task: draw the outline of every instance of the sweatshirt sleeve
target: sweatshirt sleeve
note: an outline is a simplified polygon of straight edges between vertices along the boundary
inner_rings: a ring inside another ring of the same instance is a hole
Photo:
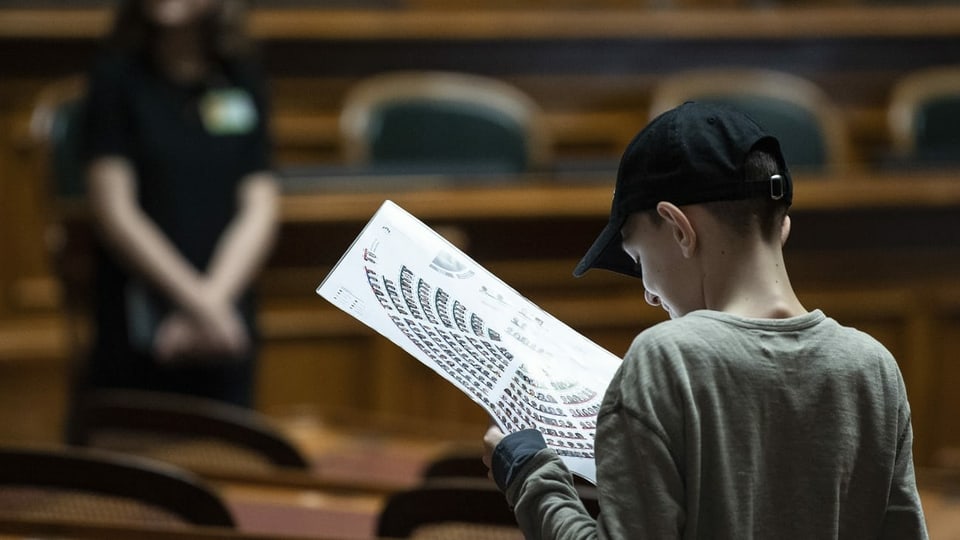
[[[581,501],[574,485],[572,475],[556,453],[549,449],[543,449],[531,457],[521,470],[521,475],[511,483],[506,491],[507,502],[513,507],[519,525],[527,540],[563,540],[599,538],[597,531],[597,523],[589,514]]]
[[[682,532],[685,515],[683,503],[683,482],[668,447],[663,438],[650,424],[622,405],[617,388],[608,393],[602,413],[598,418],[597,447],[598,492],[601,511],[598,520],[593,519],[580,500],[571,474],[554,451],[541,449],[523,464],[506,489],[508,503],[513,507],[521,528],[528,539],[656,539],[679,538]]]
[[[657,422],[622,403],[618,391],[610,392],[607,412],[598,423],[598,438],[603,442],[597,446],[598,472],[598,485],[602,485],[600,502],[601,510],[601,527],[604,538],[668,539],[682,537],[686,519],[684,481],[666,435]]]
[[[928,539],[928,534],[917,487],[912,452],[913,435],[910,414],[905,401],[905,390],[900,415],[903,426],[899,440],[893,474],[883,526],[882,539]]]

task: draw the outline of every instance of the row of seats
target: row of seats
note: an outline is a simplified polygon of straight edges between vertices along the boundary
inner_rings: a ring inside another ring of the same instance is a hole
[[[346,160],[355,164],[373,163],[400,166],[421,162],[470,164],[484,161],[485,166],[514,171],[535,169],[551,163],[550,137],[542,122],[542,114],[535,102],[517,89],[496,80],[465,74],[424,72],[383,74],[362,82],[347,94],[340,122]],[[676,73],[663,78],[654,87],[649,110],[651,118],[690,99],[731,105],[747,112],[779,138],[787,158],[794,167],[827,174],[838,174],[855,161],[842,113],[827,94],[810,81],[790,73],[753,69],[706,69]],[[903,78],[893,88],[889,108],[888,126],[895,153],[890,157],[917,165],[960,161],[960,66],[919,71]]]
[[[91,394],[76,407],[67,446],[36,446],[0,447],[0,519],[64,520],[85,523],[134,523],[146,525],[190,524],[233,528],[236,521],[216,490],[195,472],[246,474],[257,471],[268,472],[275,467],[309,471],[311,462],[266,416],[250,410],[202,398],[132,390],[106,390]]]
[[[272,426],[270,420],[254,412],[212,401],[143,392],[108,391],[87,404],[84,447],[0,447],[0,536],[15,532],[18,538],[179,538],[192,539],[294,538],[286,533],[246,535],[236,508],[218,487],[226,477],[210,478],[198,473],[204,466],[183,466],[184,462],[194,462],[196,445],[208,446],[210,459],[231,462],[229,446],[234,446],[273,464],[267,475],[299,471],[303,476],[288,476],[289,488],[299,493],[309,484],[310,465],[289,461],[299,450]],[[487,477],[477,449],[440,455],[424,467],[419,484],[387,493],[374,518],[376,538],[415,538],[421,540],[519,540],[523,537],[503,495]],[[930,532],[956,531],[956,509],[949,502],[957,500],[957,475],[950,469],[918,470]],[[600,510],[596,488],[579,480],[576,486],[585,509],[596,518]],[[296,538],[328,538],[334,536],[319,526]],[[123,438],[139,450],[122,450],[115,444]],[[134,426],[130,420],[134,414],[146,418]],[[274,491],[267,504],[278,504]],[[112,430],[109,442],[101,435]]]
[[[502,81],[474,74],[429,71],[425,72],[388,72],[360,81],[345,94],[340,118],[345,162],[353,166],[379,168],[380,172],[426,172],[509,173],[548,169],[553,162],[551,139],[539,105],[521,90]],[[793,74],[764,70],[718,69],[684,72],[666,76],[654,87],[650,104],[651,117],[690,98],[730,103],[747,111],[780,138],[791,167],[837,176],[854,161],[842,115],[821,88]],[[893,91],[890,108],[890,130],[899,152],[925,160],[960,160],[960,65],[915,73],[904,78]],[[77,76],[50,86],[39,97],[31,121],[31,132],[48,148],[51,195],[57,199],[76,199],[83,194],[84,179],[79,156],[79,118],[83,111],[84,79]],[[90,239],[82,232],[63,229],[50,236],[60,240],[52,254],[67,294],[65,299],[70,312],[85,313]]]
[[[538,104],[518,88],[496,79],[473,74],[423,71],[383,73],[358,82],[345,96],[340,121],[344,161],[349,165],[374,166],[384,171],[418,172],[428,168],[448,171],[509,173],[544,169],[553,162],[551,139]],[[828,95],[810,81],[789,73],[752,69],[705,69],[665,75],[654,87],[649,110],[652,117],[689,99],[725,103],[744,109],[780,139],[787,158],[795,168],[826,174],[838,174],[855,161],[843,115]],[[906,76],[893,87],[889,105],[888,126],[894,152],[890,159],[917,165],[960,162],[960,65],[920,71]],[[32,129],[38,139],[51,143],[53,174],[58,195],[79,195],[82,189],[75,147],[76,117],[82,110],[76,105],[83,92],[83,79],[75,78],[52,87],[41,95],[32,120]]]
[[[237,516],[213,480],[247,479],[260,474],[275,478],[282,470],[291,481],[290,489],[302,490],[317,472],[309,457],[267,417],[250,410],[207,399],[145,391],[105,390],[92,394],[80,407],[70,446],[0,446],[0,523],[119,525],[151,527],[192,525],[233,529],[238,526]],[[424,466],[421,483],[388,493],[376,518],[378,538],[421,538],[421,527],[445,523],[431,538],[454,538],[467,533],[478,539],[520,538],[515,519],[502,494],[487,477],[478,452],[443,454]],[[594,488],[582,483],[578,485],[584,503],[594,516],[599,512]],[[318,539],[326,536],[323,530],[312,531]]]

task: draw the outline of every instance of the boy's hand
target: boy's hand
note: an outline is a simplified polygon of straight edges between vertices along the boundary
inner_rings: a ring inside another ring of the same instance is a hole
[[[492,466],[492,456],[496,447],[505,436],[503,432],[495,425],[491,425],[486,432],[483,438],[484,446],[484,453],[482,459],[483,463],[488,469],[488,478],[493,479]]]

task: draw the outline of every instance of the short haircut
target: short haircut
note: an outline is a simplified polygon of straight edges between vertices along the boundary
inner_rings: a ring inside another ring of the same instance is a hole
[[[764,239],[773,240],[779,237],[781,226],[788,210],[788,202],[781,200],[775,200],[768,197],[754,197],[740,200],[728,200],[700,203],[719,221],[732,229],[735,233],[745,236],[758,229]],[[752,150],[745,159],[744,168],[747,182],[757,182],[768,181],[772,175],[781,174],[776,158],[769,153],[762,150]],[[659,226],[664,221],[655,208],[646,212],[655,226]]]

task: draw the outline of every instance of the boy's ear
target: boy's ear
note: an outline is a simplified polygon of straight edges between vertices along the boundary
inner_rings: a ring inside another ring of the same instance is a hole
[[[688,258],[693,255],[697,247],[697,236],[696,231],[688,217],[682,210],[672,203],[661,201],[656,208],[658,213],[672,230],[673,236],[684,256]]]
[[[791,230],[791,219],[789,215],[786,215],[781,226],[780,239],[781,248],[786,244],[788,238]]]

